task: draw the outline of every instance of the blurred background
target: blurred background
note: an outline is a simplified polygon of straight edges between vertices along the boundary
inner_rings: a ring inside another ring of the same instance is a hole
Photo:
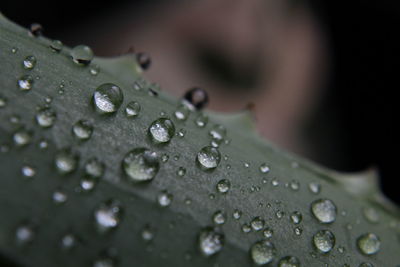
[[[333,169],[349,172],[365,170],[372,167],[378,168],[383,190],[389,198],[400,204],[398,181],[398,131],[396,125],[399,121],[397,115],[397,74],[399,70],[398,43],[400,12],[394,1],[346,1],[290,0],[137,0],[88,3],[84,1],[71,0],[66,3],[45,1],[1,0],[0,11],[12,20],[26,27],[35,22],[42,23],[46,37],[61,40],[69,46],[84,44],[91,46],[98,56],[114,56],[126,53],[131,47],[137,52],[147,52],[152,57],[152,65],[145,75],[152,81],[159,83],[163,89],[179,97],[190,87],[199,86],[207,90],[210,96],[209,108],[218,111],[238,111],[252,104],[260,133],[271,141],[288,150],[304,156]]]

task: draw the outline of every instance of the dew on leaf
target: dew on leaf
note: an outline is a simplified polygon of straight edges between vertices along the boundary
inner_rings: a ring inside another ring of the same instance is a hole
[[[161,118],[156,120],[151,124],[149,128],[149,132],[150,136],[154,143],[167,143],[171,140],[175,133],[175,128],[174,124],[170,119],[166,118]]]
[[[255,243],[251,246],[250,252],[251,258],[256,265],[264,265],[270,263],[274,260],[276,254],[276,250],[274,246],[271,242],[263,240],[264,241],[259,241]]]
[[[94,56],[93,52],[91,48],[85,45],[80,45],[76,46],[72,49],[70,54],[74,62],[79,65],[89,65],[92,60]]]
[[[90,139],[91,136],[93,131],[93,127],[91,123],[89,121],[85,120],[79,120],[73,125],[72,130],[73,133],[76,138],[82,141],[84,141]]]
[[[17,85],[19,89],[23,91],[27,91],[31,90],[33,86],[34,80],[30,75],[24,75],[17,81]]]
[[[357,245],[359,249],[363,254],[368,255],[376,254],[380,249],[381,242],[379,238],[376,234],[372,233],[368,233],[361,235],[357,240]]]
[[[225,179],[221,179],[217,184],[217,186],[216,186],[219,193],[227,193],[230,189],[231,185],[229,180]]]
[[[333,233],[331,231],[327,230],[319,230],[313,237],[313,243],[317,250],[322,253],[326,253],[330,252],[333,248],[335,244],[335,237]]]
[[[118,226],[121,220],[122,214],[122,209],[118,201],[113,200],[109,200],[109,201],[103,203],[98,206],[94,212],[95,224],[96,227],[98,231],[103,233],[106,232],[110,231]]]
[[[157,199],[159,206],[164,207],[166,207],[170,205],[173,199],[173,195],[170,193],[166,191],[163,191],[158,194]]]
[[[55,166],[59,173],[64,174],[68,174],[72,172],[77,168],[78,162],[78,156],[70,151],[69,149],[64,149],[56,154],[55,159]]]
[[[23,61],[23,67],[28,70],[32,70],[35,66],[37,61],[35,57],[33,56],[27,56]]]
[[[214,229],[210,227],[206,227],[200,231],[199,238],[199,247],[201,252],[204,256],[208,257],[217,253],[223,248],[224,242],[224,235],[220,233],[215,231]]]
[[[127,153],[124,158],[122,164],[124,170],[129,179],[134,182],[139,182],[150,181],[155,177],[158,172],[159,168],[159,162],[157,154],[145,148],[136,148]]]
[[[125,109],[125,113],[128,118],[133,118],[139,115],[141,108],[140,104],[137,102],[133,101],[129,103],[128,103]]]
[[[221,157],[220,153],[217,148],[212,147],[210,146],[206,146],[208,147],[204,147],[198,152],[197,156],[197,160],[204,169],[213,169],[217,167],[219,165]]]
[[[337,209],[335,205],[331,200],[327,199],[318,199],[311,204],[311,209],[312,213],[317,220],[321,223],[332,223],[336,220],[337,210]]]
[[[52,109],[48,108],[40,108],[36,114],[35,118],[38,125],[44,128],[48,128],[52,126],[55,122],[56,118],[56,114]]]
[[[114,84],[110,83],[106,83],[97,87],[93,95],[93,98],[96,109],[100,114],[109,114],[113,113],[117,111],[121,105],[123,101],[123,95],[122,91],[119,87]]]

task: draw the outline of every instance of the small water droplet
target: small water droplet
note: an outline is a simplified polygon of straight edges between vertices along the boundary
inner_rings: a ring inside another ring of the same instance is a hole
[[[61,249],[66,250],[70,250],[75,247],[75,246],[77,242],[77,237],[76,239],[75,235],[68,233],[61,238],[61,242],[60,243]]]
[[[17,81],[17,85],[19,89],[23,91],[27,91],[31,90],[33,85],[34,79],[29,75],[24,75]]]
[[[202,229],[199,235],[199,247],[202,254],[207,257],[213,255],[217,253],[223,248],[224,242],[224,238],[223,234],[216,232],[213,228],[209,227]]]
[[[58,204],[62,204],[66,202],[68,197],[67,198],[67,194],[65,192],[58,190],[54,192],[52,198],[54,202],[54,203]]]
[[[32,136],[32,132],[29,131],[23,128],[21,128],[14,133],[13,138],[15,145],[21,147],[30,144]]]
[[[23,63],[23,67],[28,70],[30,70],[34,68],[36,64],[37,61],[35,57],[33,56],[28,56],[24,59]]]
[[[209,135],[211,136],[213,140],[220,142],[225,138],[226,134],[226,128],[224,126],[217,124],[218,125],[214,125],[212,129],[209,131]]]
[[[198,127],[202,128],[206,126],[208,122],[208,116],[205,115],[201,113],[196,117],[195,122],[195,123]]]
[[[146,70],[150,67],[151,63],[151,59],[149,55],[146,53],[138,53],[136,56],[137,61],[140,66],[143,69],[141,70]]]
[[[149,133],[152,140],[156,143],[167,143],[171,140],[175,133],[175,127],[173,123],[170,119],[166,118],[161,118],[156,120],[150,125],[149,129]]]
[[[327,230],[319,230],[313,237],[313,242],[318,251],[322,253],[327,253],[331,251],[335,244],[335,237],[333,233],[331,231]]]
[[[300,236],[301,235],[303,231],[302,228],[298,227],[295,227],[294,230],[295,235]]]
[[[190,89],[184,94],[183,99],[184,103],[192,110],[200,110],[204,108],[208,103],[209,98],[207,92],[201,88],[197,87],[195,87]]]
[[[89,192],[93,190],[98,181],[98,178],[93,176],[84,176],[84,177],[80,179],[80,188],[85,192]]]
[[[119,108],[123,101],[123,95],[122,91],[119,87],[114,84],[110,83],[106,83],[101,85],[94,91],[93,98],[96,109],[100,114],[110,114],[116,112]]]
[[[85,173],[90,176],[95,177],[100,177],[103,175],[105,167],[103,163],[96,158],[90,158],[86,163],[84,169],[85,167]]]
[[[145,242],[149,242],[153,240],[154,238],[154,233],[153,229],[151,229],[149,225],[145,225],[145,226],[142,230],[141,234],[142,238]]]
[[[32,242],[33,241],[35,236],[35,232],[32,226],[28,224],[23,224],[19,226],[18,226],[15,233],[16,243],[19,245],[25,245]]]
[[[149,181],[153,179],[157,173],[159,169],[159,163],[158,158],[156,153],[149,150],[145,148],[136,148],[127,153],[123,160],[123,168],[129,179],[134,182],[138,182]]]
[[[282,219],[285,214],[286,213],[280,210],[278,210],[275,214],[278,219]]]
[[[219,193],[227,193],[230,189],[230,185],[231,187],[230,181],[226,179],[224,179],[220,180],[217,184],[217,189]]]
[[[92,65],[89,70],[89,73],[93,76],[97,76],[100,71],[100,70],[99,66],[96,65]]]
[[[109,257],[104,257],[104,256],[94,261],[96,262],[93,263],[93,267],[116,267],[115,260]]]
[[[277,187],[279,184],[279,180],[278,182],[277,178],[273,178],[271,181],[271,183],[273,187]]]
[[[11,53],[14,54],[16,54],[18,52],[18,48],[14,47],[11,49]]]
[[[0,96],[0,108],[4,108],[7,104],[8,101],[7,98],[1,95]]]
[[[176,110],[175,110],[174,114],[175,118],[181,121],[183,121],[187,120],[188,116],[189,116],[190,112],[189,108],[185,105],[181,104],[181,106],[180,104]]]
[[[32,23],[30,26],[29,30],[31,35],[37,37],[42,35],[43,31],[43,26],[38,23]]]
[[[295,224],[297,224],[301,223],[302,219],[302,214],[299,212],[298,211],[294,211],[290,216],[291,221]]]
[[[318,199],[311,204],[311,209],[313,214],[317,220],[321,223],[331,223],[335,221],[337,213],[337,209],[335,205],[331,200],[327,199]]]
[[[140,104],[137,102],[133,101],[129,103],[128,103],[125,109],[125,113],[128,118],[133,118],[139,115],[141,108]]]
[[[255,264],[260,265],[264,265],[270,263],[274,260],[276,254],[276,250],[274,246],[271,242],[267,241],[263,240],[265,241],[259,241],[255,243],[251,246],[250,253],[252,259]]]
[[[261,164],[259,170],[260,168],[261,173],[265,173],[264,174],[269,172],[270,171],[270,167],[265,163],[263,163]]]
[[[317,194],[320,192],[321,188],[320,184],[314,182],[310,182],[312,183],[309,183],[309,189],[312,193]]]
[[[368,255],[377,254],[375,253],[379,252],[381,243],[379,237],[375,234],[371,233],[367,233],[362,235],[357,239],[357,243],[358,247],[363,254]]]
[[[180,129],[177,134],[177,136],[181,137],[182,139],[186,134],[186,130],[184,129]]]
[[[252,229],[250,225],[251,224],[244,223],[241,228],[242,232],[245,233],[250,233]]]
[[[80,45],[76,46],[72,49],[70,54],[74,62],[79,65],[89,65],[92,60],[94,55],[92,49],[89,47],[85,45]]]
[[[378,223],[379,221],[379,214],[377,210],[371,207],[368,207],[363,209],[363,213],[365,217],[369,222],[374,223]]]
[[[35,117],[38,125],[44,128],[47,128],[52,127],[56,119],[56,114],[52,109],[48,108],[43,108],[39,110],[38,111]]]
[[[169,155],[167,154],[163,154],[161,157],[162,162],[164,163],[168,161],[169,159]],[[178,174],[179,177],[179,172]],[[182,168],[181,166],[180,168]],[[179,171],[179,169],[177,170]]]
[[[225,214],[221,211],[217,211],[213,214],[212,219],[215,224],[224,224],[226,220],[226,218]]]
[[[79,120],[73,125],[72,130],[73,133],[76,138],[82,141],[88,140],[91,136],[93,131],[93,127],[91,123],[89,121],[85,120]]]
[[[251,222],[251,226],[254,231],[259,231],[263,229],[265,224],[265,221],[260,217],[255,217]]]
[[[103,233],[115,228],[118,226],[121,220],[122,213],[122,209],[118,201],[113,200],[109,200],[109,201],[103,203],[95,210],[94,214],[96,229],[97,227],[98,231]]]
[[[219,165],[221,157],[220,153],[217,148],[211,147],[212,146],[208,146],[203,148],[202,148],[198,154],[197,155],[197,160],[203,168],[207,169],[213,169],[217,167]]]
[[[55,52],[59,52],[61,51],[63,47],[63,43],[59,40],[53,40],[50,45],[50,48]]]
[[[290,188],[294,191],[298,191],[300,187],[300,185],[298,181],[292,180],[294,181],[291,181],[289,185],[290,185]]]
[[[233,213],[233,215],[232,215],[235,220],[239,220],[241,218],[242,214],[242,212],[240,210],[236,209],[235,209]]]
[[[272,237],[273,235],[273,230],[269,228],[267,228],[263,230],[263,236],[268,239]]]
[[[38,145],[40,149],[47,149],[49,145],[49,142],[47,140],[43,139],[40,140]]]
[[[55,165],[59,173],[64,174],[68,174],[72,172],[77,168],[78,162],[78,156],[74,154],[68,149],[64,149],[58,153],[57,154],[55,158]]]
[[[36,172],[36,170],[31,166],[26,165],[22,167],[21,172],[24,177],[30,178],[34,176],[35,176]]]
[[[170,205],[173,199],[173,195],[166,191],[162,191],[157,197],[158,204],[162,207],[166,207]]]
[[[177,171],[177,175],[180,177],[183,177],[186,173],[186,169],[183,167],[179,167]]]
[[[300,263],[299,259],[293,256],[288,256],[281,258],[278,264],[278,267],[300,267]]]

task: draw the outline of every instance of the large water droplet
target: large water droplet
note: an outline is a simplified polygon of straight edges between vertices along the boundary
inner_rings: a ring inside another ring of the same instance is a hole
[[[72,172],[77,168],[78,162],[78,156],[72,153],[69,149],[66,149],[61,151],[56,155],[55,160],[55,165],[60,174],[67,174]]]
[[[299,259],[293,256],[286,256],[279,260],[278,267],[300,267],[300,263]]]
[[[230,185],[231,187],[230,181],[226,179],[224,179],[220,180],[217,184],[217,188],[218,192],[223,193],[227,193],[230,189]]]
[[[363,254],[368,255],[376,254],[379,251],[381,243],[379,237],[375,234],[371,233],[367,233],[362,235],[357,239],[357,243],[358,247]]]
[[[17,85],[19,89],[23,91],[27,91],[31,90],[33,85],[34,79],[29,75],[24,75],[17,81]]]
[[[24,59],[23,63],[23,67],[28,70],[30,70],[34,68],[36,64],[37,61],[35,57],[33,56],[28,56]]]
[[[333,233],[331,231],[327,230],[319,230],[313,237],[313,242],[318,251],[322,253],[327,253],[331,251],[335,244],[335,237]]]
[[[220,153],[218,149],[210,146],[209,146],[202,148],[198,154],[197,155],[197,159],[201,166],[206,169],[213,169],[217,167],[219,165],[221,157]]]
[[[267,241],[259,241],[252,245],[252,246],[250,250],[250,254],[252,259],[255,264],[260,265],[271,263],[275,257],[276,253],[276,250],[274,246],[271,242]]]
[[[103,203],[95,210],[94,215],[96,227],[100,232],[106,232],[117,227],[119,224],[121,220],[122,213],[122,209],[118,201],[113,200],[109,200],[109,201]]]
[[[140,104],[137,102],[133,101],[129,103],[128,103],[125,109],[125,113],[127,117],[132,118],[133,118],[139,115],[141,108]]]
[[[152,140],[156,143],[166,143],[170,141],[174,135],[175,133],[175,127],[173,123],[170,119],[165,118],[161,118],[156,120],[150,125],[149,129],[149,133]]]
[[[331,200],[327,199],[320,199],[315,201],[311,204],[311,208],[313,215],[317,218],[319,222],[324,223],[331,223],[335,221],[337,213],[337,209],[335,205]]]
[[[73,125],[72,130],[74,136],[80,140],[84,141],[89,139],[91,136],[93,131],[93,127],[91,123],[89,121],[83,120],[79,120]]]
[[[91,48],[85,45],[78,45],[73,48],[70,55],[75,63],[81,65],[88,65],[92,61],[94,54],[93,56],[93,52]]]
[[[102,114],[108,114],[116,112],[119,108],[123,101],[123,94],[121,89],[117,86],[111,83],[106,83],[101,85],[95,90],[95,91],[93,95],[94,103],[97,111]]]
[[[56,119],[56,114],[52,109],[48,108],[41,108],[37,113],[35,117],[38,125],[44,128],[47,128],[52,127]]]
[[[149,181],[153,179],[157,173],[159,169],[159,161],[156,153],[149,150],[145,148],[137,148],[127,153],[123,160],[123,168],[129,179],[134,182],[138,182]]]
[[[217,232],[213,229],[210,227],[208,227],[200,231],[199,238],[199,246],[200,250],[204,256],[210,256],[215,254],[219,252],[223,247],[224,242],[224,238],[223,234]]]
[[[209,98],[207,92],[201,88],[195,87],[189,90],[184,94],[183,99],[184,103],[192,110],[196,110],[194,109],[200,110],[204,108],[208,103]]]

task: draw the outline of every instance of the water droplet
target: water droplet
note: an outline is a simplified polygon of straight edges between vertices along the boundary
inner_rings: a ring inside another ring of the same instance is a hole
[[[33,56],[28,56],[24,59],[23,63],[23,67],[28,70],[30,70],[34,68],[36,64],[37,61],[35,57]]]
[[[300,267],[300,262],[297,257],[291,256],[286,256],[279,260],[278,267]]]
[[[294,211],[290,216],[291,221],[295,224],[299,224],[302,220],[302,214],[300,212],[296,211]]]
[[[159,169],[159,163],[158,158],[156,153],[149,150],[145,148],[137,148],[127,153],[123,160],[123,168],[129,179],[134,182],[138,182],[149,181],[153,179],[157,173]]]
[[[85,165],[85,173],[90,176],[95,177],[100,177],[103,175],[104,171],[105,168],[104,163],[100,162],[97,158],[92,158],[88,160]]]
[[[272,237],[273,235],[273,230],[269,228],[267,228],[263,230],[263,236],[268,239]]]
[[[211,136],[213,140],[221,142],[224,139],[226,135],[226,128],[224,126],[217,124],[218,125],[214,125],[212,129],[209,131],[209,135]]]
[[[114,267],[116,266],[115,261],[114,259],[108,257],[104,257],[104,256],[98,259],[93,263],[93,267]]]
[[[122,211],[121,207],[118,201],[113,200],[109,200],[109,201],[103,203],[95,210],[94,215],[96,225],[97,229],[101,232],[106,232],[117,227],[121,221]]]
[[[162,207],[166,207],[170,205],[173,199],[173,195],[169,193],[166,191],[162,191],[157,197],[158,204]]]
[[[56,119],[56,114],[52,109],[48,108],[41,108],[37,113],[35,117],[38,125],[44,128],[47,128],[52,127]]]
[[[77,242],[77,238],[72,234],[65,234],[61,239],[61,243],[60,245],[63,250],[70,250],[75,246]]]
[[[169,155],[167,154],[163,154],[161,157],[162,162],[164,163],[168,161],[169,159]],[[182,177],[184,175],[183,173]],[[179,167],[182,168],[184,167]],[[179,168],[178,171],[179,172]],[[179,177],[179,173],[178,174]]]
[[[218,182],[216,187],[217,187],[218,192],[223,193],[227,193],[230,189],[230,185],[231,187],[230,181],[226,179],[223,179]]]
[[[279,185],[279,181],[275,178],[274,177],[271,181],[272,186],[277,187]]]
[[[179,167],[177,171],[177,175],[180,177],[183,177],[186,173],[186,169],[183,167]]]
[[[175,110],[174,114],[175,118],[181,121],[185,121],[188,117],[190,113],[190,112],[189,108],[185,105],[181,104],[181,106],[180,104],[176,110]]]
[[[88,65],[92,61],[94,54],[93,56],[93,52],[91,48],[85,45],[79,45],[77,46],[76,46],[72,49],[70,54],[74,62],[79,65]]]
[[[261,164],[259,170],[260,168],[261,173],[265,173],[264,174],[269,172],[270,171],[270,167],[265,163],[263,163]]]
[[[33,85],[34,79],[29,75],[24,75],[18,80],[17,84],[19,89],[23,91],[27,91],[31,90]]]
[[[39,141],[38,147],[41,149],[47,149],[49,145],[49,142],[47,140],[43,139]]]
[[[15,233],[16,243],[19,245],[25,245],[33,241],[35,236],[35,232],[32,226],[27,224],[23,224],[18,227],[17,228]]]
[[[7,104],[7,98],[2,96],[1,94],[0,97],[0,108],[4,108]]]
[[[274,246],[271,242],[267,241],[259,241],[254,244],[251,247],[250,251],[251,257],[254,263],[258,265],[262,265],[267,264],[272,262],[275,257],[276,253],[276,250]]]
[[[243,213],[239,210],[235,209],[233,213],[233,215],[232,215],[235,220],[239,220],[241,218],[242,214]]]
[[[294,191],[298,191],[300,187],[300,186],[299,182],[294,180],[295,181],[291,181],[290,184],[290,188]]]
[[[91,136],[93,131],[93,127],[91,123],[89,121],[83,120],[79,120],[73,125],[72,130],[74,136],[80,140],[84,141],[89,139]]]
[[[147,242],[149,242],[153,240],[154,238],[154,232],[150,227],[149,225],[145,225],[145,226],[142,231],[141,234],[143,240]]]
[[[165,118],[161,118],[156,120],[151,124],[149,128],[149,132],[150,136],[155,143],[166,143],[170,141],[174,135],[175,133],[175,127],[173,123],[170,119]]]
[[[260,217],[255,217],[251,222],[251,226],[254,231],[259,231],[263,229],[264,227],[265,221]]]
[[[136,56],[137,61],[140,66],[143,69],[141,70],[146,70],[150,67],[151,63],[151,59],[149,55],[146,53],[138,53]]]
[[[18,48],[14,47],[11,49],[11,53],[16,54],[18,52]]]
[[[300,227],[296,227],[295,229],[294,227],[294,231],[295,235],[300,236],[301,235],[303,231]]]
[[[223,234],[217,232],[213,229],[211,227],[207,227],[207,228],[202,229],[199,235],[199,247],[202,254],[207,257],[213,255],[217,253],[223,248],[224,242],[224,238]]]
[[[331,231],[327,230],[319,230],[313,237],[313,242],[318,251],[322,253],[327,253],[331,251],[335,244],[335,237],[333,233]]]
[[[314,201],[311,205],[311,209],[313,214],[318,221],[322,223],[331,223],[335,221],[337,213],[337,209],[335,205],[331,200],[327,199],[321,199]]]
[[[64,174],[68,174],[72,172],[77,168],[78,162],[78,156],[74,154],[68,149],[64,149],[57,154],[55,158],[55,165],[59,173]]]
[[[62,204],[66,202],[68,197],[67,198],[67,194],[65,192],[58,190],[54,192],[52,197],[53,201],[57,204]]]
[[[31,132],[27,130],[22,128],[23,129],[20,129],[14,133],[13,138],[14,142],[16,146],[24,146],[30,144],[32,136],[32,132]]]
[[[183,98],[184,103],[192,110],[196,110],[194,109],[200,110],[204,108],[208,103],[209,100],[208,95],[206,91],[200,88],[196,87],[189,89],[184,95]]]
[[[224,224],[226,220],[226,218],[225,214],[221,211],[216,211],[213,215],[212,219],[215,224]]]
[[[125,109],[125,113],[128,118],[133,118],[139,115],[141,108],[140,104],[137,102],[133,101],[129,103],[128,103]]]
[[[42,35],[43,31],[43,26],[38,23],[33,23],[32,25],[31,23],[29,30],[32,36],[33,36],[37,37]]]
[[[59,40],[53,40],[50,45],[50,48],[55,52],[59,52],[61,51],[63,47],[63,43]]]
[[[312,193],[317,194],[320,192],[321,188],[320,184],[313,182],[311,183],[309,183],[309,189]]]
[[[80,179],[80,187],[84,192],[88,192],[93,190],[98,181],[98,179],[97,177],[89,176],[84,176],[84,177]]]
[[[36,172],[36,170],[31,166],[26,165],[22,167],[21,172],[24,177],[26,177],[30,178],[34,176],[35,176]]]
[[[97,111],[101,114],[108,114],[116,112],[119,108],[123,101],[123,94],[121,89],[117,86],[111,83],[106,83],[101,85],[95,90],[95,91],[93,95],[94,103]]]
[[[278,219],[282,219],[285,213],[286,212],[284,212],[280,210],[278,210],[275,214]]]
[[[357,239],[357,243],[358,247],[363,254],[368,255],[376,254],[379,251],[381,242],[378,236],[372,233],[367,233],[362,235]]]
[[[177,134],[179,137],[183,138],[186,134],[186,130],[184,129],[180,129]]]
[[[219,165],[221,157],[220,153],[217,148],[211,147],[212,146],[208,146],[203,148],[202,148],[198,154],[197,155],[197,159],[201,166],[206,169],[213,169],[217,167]]]
[[[99,66],[95,65],[92,65],[89,70],[89,73],[94,76],[97,76],[100,71],[100,70]]]
[[[196,117],[195,122],[195,123],[198,127],[202,128],[206,126],[208,122],[208,116],[205,115],[201,113]]]
[[[243,233],[250,233],[252,229],[250,225],[250,224],[245,223],[245,224],[242,225],[241,229]]]
[[[369,222],[374,223],[378,223],[379,221],[379,214],[376,209],[375,209],[371,207],[368,207],[363,209],[363,213],[365,217]]]

